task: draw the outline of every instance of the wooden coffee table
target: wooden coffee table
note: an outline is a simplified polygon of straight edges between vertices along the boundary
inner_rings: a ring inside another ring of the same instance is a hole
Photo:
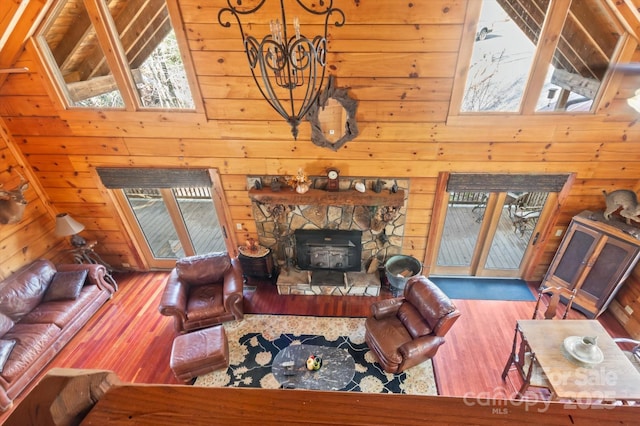
[[[279,352],[274,359],[272,366],[272,372],[277,381],[285,388],[296,388],[320,390],[340,390],[349,384],[355,375],[355,362],[352,356],[345,350],[340,348],[300,344],[302,345],[290,345]],[[306,367],[306,360],[311,355],[319,356],[323,360],[321,368],[316,371],[309,371]],[[289,362],[294,362],[290,368],[286,366]]]

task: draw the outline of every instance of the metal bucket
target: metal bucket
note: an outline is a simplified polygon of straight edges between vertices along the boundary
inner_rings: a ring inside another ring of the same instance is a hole
[[[418,260],[411,256],[403,255],[395,255],[388,259],[385,265],[385,274],[390,284],[390,288],[394,296],[399,296],[403,294],[406,283],[411,278],[420,274],[422,270],[422,265]]]

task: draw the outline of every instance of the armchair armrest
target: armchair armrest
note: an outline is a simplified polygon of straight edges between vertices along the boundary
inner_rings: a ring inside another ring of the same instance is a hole
[[[87,277],[90,283],[98,286],[102,290],[106,290],[112,294],[118,289],[104,278],[107,276],[108,272],[105,266],[100,264],[56,264],[56,270],[61,272],[66,271],[78,271],[87,270],[88,272]]]
[[[402,370],[405,370],[421,363],[433,357],[436,353],[440,345],[442,345],[445,341],[443,337],[432,335],[418,337],[400,346],[398,350],[402,356],[403,360],[401,367]]]
[[[186,307],[187,301],[188,285],[180,280],[176,269],[174,268],[168,278],[162,296],[159,307],[159,310],[162,315],[169,316],[174,316],[176,331],[181,332],[184,328],[184,323],[186,320]]]
[[[461,314],[459,310],[456,309],[441,318],[440,319],[434,328],[433,333],[438,336],[443,336],[449,331],[452,326],[456,321]]]
[[[395,298],[387,299],[376,302],[371,305],[371,311],[373,316],[377,319],[381,319],[395,315],[403,302],[405,301],[404,297]]]
[[[235,319],[243,319],[243,287],[244,281],[240,264],[237,258],[231,258],[231,267],[225,272],[223,288],[223,301],[226,311],[232,313]]]

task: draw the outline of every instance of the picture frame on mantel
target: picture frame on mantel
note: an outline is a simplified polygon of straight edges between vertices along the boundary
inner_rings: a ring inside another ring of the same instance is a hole
[[[346,143],[354,139],[359,133],[356,118],[356,114],[358,102],[354,99],[350,97],[346,88],[339,88],[335,87],[335,81],[333,76],[329,76],[327,87],[321,92],[316,101],[309,110],[306,117],[311,124],[311,139],[314,144],[318,146],[336,151]]]

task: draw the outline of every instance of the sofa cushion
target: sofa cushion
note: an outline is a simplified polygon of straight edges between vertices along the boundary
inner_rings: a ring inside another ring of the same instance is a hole
[[[100,297],[101,290],[95,285],[85,285],[82,289],[80,294],[75,300],[59,300],[42,303],[20,320],[20,324],[43,324],[52,323],[61,328],[67,327],[69,323],[78,317],[96,298]]]
[[[44,296],[43,300],[44,302],[60,300],[75,300],[78,296],[85,282],[88,271],[86,270],[78,270],[74,271],[56,272]]]
[[[390,316],[382,320],[378,320],[373,317],[369,317],[365,320],[366,336],[370,341],[369,348],[376,348],[375,353],[384,358],[385,363],[391,365],[399,365],[403,359],[399,349],[403,344],[413,340],[407,330],[397,317]]]
[[[9,317],[16,323],[25,315],[35,308],[41,301],[56,270],[53,264],[47,260],[40,259],[22,268],[0,283],[0,306],[2,306],[2,312]]]
[[[17,323],[10,332],[5,335],[3,339],[10,340],[16,340],[16,344],[13,349],[11,355],[7,361],[1,374],[6,381],[11,382],[20,378],[27,369],[43,355],[41,354],[53,345],[57,340],[61,332],[60,328],[53,324],[25,324]]]
[[[398,311],[397,315],[400,320],[412,337],[415,338],[426,335],[429,335],[432,331],[429,325],[416,309],[409,303],[404,302],[401,306]]]
[[[0,374],[3,370],[4,366],[16,343],[16,340],[0,340]]]
[[[187,315],[188,321],[196,321],[208,319],[221,315],[224,311],[222,285],[200,285],[191,287],[187,305]]]
[[[0,336],[4,335],[7,332],[13,327],[14,323],[12,319],[0,312]]]
[[[223,280],[225,272],[231,265],[230,256],[225,252],[215,252],[206,254],[181,258],[176,263],[176,269],[181,280],[192,285],[199,285],[219,282]]]

